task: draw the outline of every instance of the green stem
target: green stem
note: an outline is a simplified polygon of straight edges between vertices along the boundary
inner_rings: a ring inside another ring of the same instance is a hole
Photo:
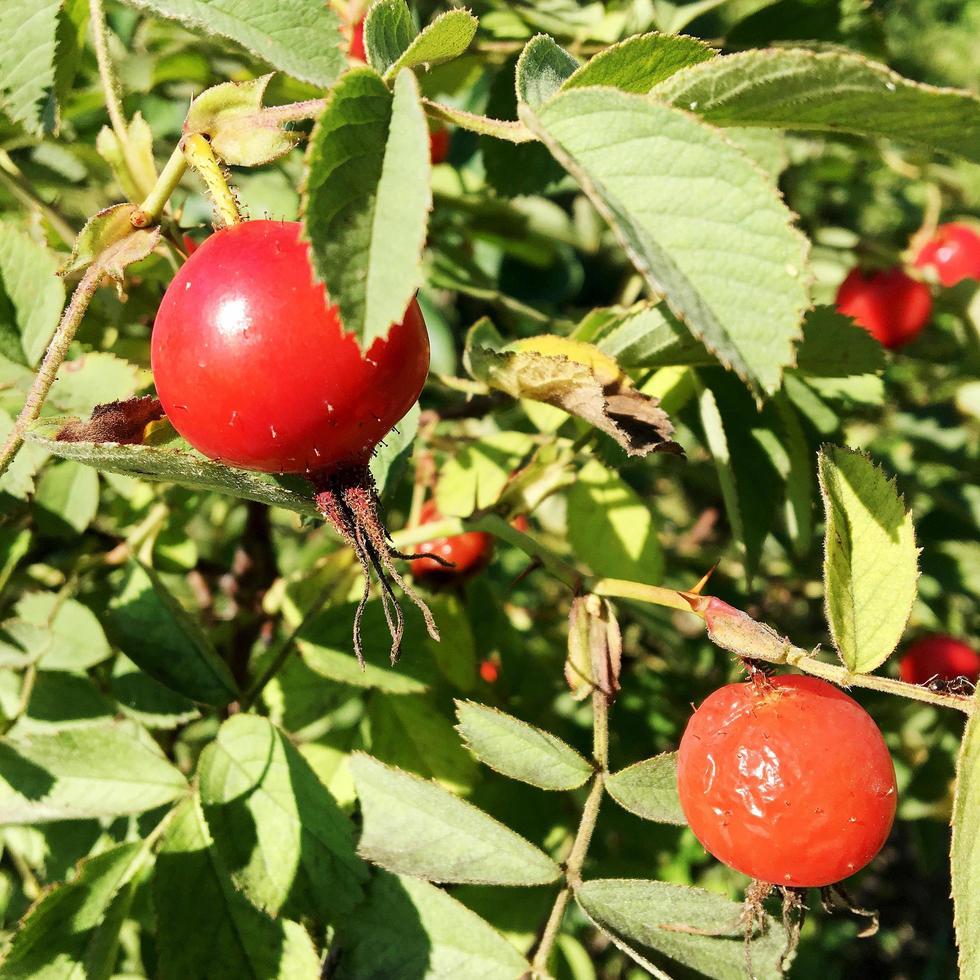
[[[131,219],[134,226],[141,228],[157,223],[162,215],[167,202],[187,170],[187,162],[182,148],[179,144],[172,154],[149,194],[141,204],[138,210]]]
[[[0,452],[0,476],[6,471],[24,440],[24,436],[29,425],[39,417],[42,406],[51,388],[77,329],[105,273],[100,263],[96,262],[90,266],[76,288],[59,324],[33,382],[21,411]]]
[[[692,613],[691,606],[677,590],[644,584],[631,581],[607,578],[601,578],[589,584],[589,590],[595,594],[607,597],[630,599]]]
[[[200,134],[189,134],[180,143],[188,164],[204,182],[216,210],[216,215],[222,226],[234,226],[242,221],[235,198],[208,140]]]
[[[541,978],[549,977],[548,964],[554,945],[559,935],[565,912],[571,897],[581,883],[581,874],[597,821],[605,786],[605,778],[608,772],[608,697],[596,689],[593,693],[593,753],[597,770],[583,809],[575,839],[565,865],[565,883],[554,902],[532,962],[532,975]]]

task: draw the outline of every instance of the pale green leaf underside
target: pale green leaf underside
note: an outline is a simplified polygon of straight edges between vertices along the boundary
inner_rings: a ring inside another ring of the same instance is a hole
[[[903,634],[917,593],[918,559],[912,519],[894,485],[868,457],[847,449],[830,446],[820,452],[818,471],[826,518],[824,570],[825,608],[834,642],[844,664],[852,671],[862,673],[872,671],[889,657]]]
[[[547,35],[537,35],[527,43],[521,53],[515,69],[515,86],[518,100],[536,109],[558,91],[562,85],[579,67],[579,62]]]
[[[234,469],[215,462],[190,449],[148,445],[124,445],[112,443],[60,442],[53,437],[69,419],[41,419],[28,433],[28,441],[59,457],[75,460],[98,469],[157,481],[170,482],[193,489],[215,491],[273,506],[281,507],[309,517],[317,516],[311,492],[306,493],[303,481],[289,478],[279,478],[251,471]]]
[[[778,388],[784,366],[791,365],[803,315],[809,304],[804,275],[808,242],[792,225],[792,216],[763,173],[718,133],[690,115],[644,97],[606,89],[575,89],[561,93],[541,108],[537,117],[525,110],[525,122],[541,136],[557,159],[570,171],[608,221],[634,263],[654,290],[664,293],[671,308],[719,359],[756,388],[771,392]]]
[[[467,9],[456,9],[444,13],[431,22],[411,42],[390,68],[385,73],[387,77],[393,77],[402,69],[422,66],[427,68],[458,57],[466,51],[476,33],[478,21]]]
[[[203,754],[199,766],[200,793],[211,831],[239,886],[259,907],[277,914],[292,896],[302,895],[324,918],[353,909],[362,896],[360,882],[367,877],[366,868],[355,853],[353,827],[301,755],[266,718],[239,714],[225,722]]]
[[[552,734],[495,709],[468,701],[457,701],[458,729],[470,749],[480,761],[506,776],[549,790],[571,790],[584,784],[593,774],[593,766],[570,746]]]
[[[410,10],[404,0],[379,0],[371,5],[364,22],[364,45],[369,65],[381,74],[387,72],[408,48],[417,33]]]
[[[421,281],[421,254],[425,241],[431,201],[428,129],[414,73],[403,70],[396,79],[393,96],[379,76],[370,69],[358,69],[347,73],[332,91],[329,103],[311,135],[306,186],[305,231],[311,242],[313,266],[340,310],[343,326],[367,351],[375,340],[386,335],[392,323],[401,320]]]
[[[74,977],[84,977],[88,980],[109,980],[114,970],[119,931],[131,904],[132,888],[122,892],[147,856],[140,842],[120,844],[82,863],[76,877],[46,893],[23,920],[0,967],[0,980],[70,980]]]
[[[602,51],[581,67],[564,83],[564,89],[598,86],[610,86],[629,93],[644,94],[657,84],[681,69],[715,57],[715,52],[703,42],[692,37],[655,33],[650,33],[631,37]]]
[[[110,817],[145,812],[175,799],[187,790],[186,778],[129,723],[94,725],[14,740],[8,739],[0,743],[0,823],[36,823],[56,820]]]
[[[45,126],[42,118],[48,94],[54,85],[58,18],[62,0],[5,0],[0,6],[0,107],[13,120],[22,124],[28,132],[39,136]]]
[[[442,889],[422,880],[379,872],[373,876],[368,901],[359,908],[344,934],[350,936],[337,976],[339,980],[362,980],[367,977],[390,978],[424,977],[428,980],[514,980],[528,973],[530,967],[513,946],[485,921]]]
[[[130,5],[181,22],[192,29],[232,39],[273,66],[299,79],[320,86],[329,86],[346,67],[339,19],[329,4],[302,0],[276,0],[275,4],[264,0],[124,0]]]
[[[957,767],[957,777],[952,819],[951,869],[956,937],[959,950],[960,976],[964,978],[976,976],[980,971],[980,711],[974,711],[965,729]]]
[[[160,848],[152,884],[159,956],[157,971],[160,980],[186,980],[193,977],[252,978],[266,980],[297,980],[319,976],[319,958],[307,931],[298,923],[282,919],[273,920],[255,907],[236,889],[220,855],[216,852],[198,800],[192,797],[182,806],[169,825]]]
[[[14,325],[19,336],[21,358],[12,358],[31,365],[38,362],[43,354],[60,318],[65,298],[63,281],[57,275],[58,263],[50,252],[12,224],[0,222],[0,293],[5,293],[14,311]],[[0,46],[4,41],[0,35]]]
[[[542,851],[482,811],[431,782],[387,766],[361,752],[351,756],[350,767],[364,813],[364,826],[358,850],[364,857],[395,873],[406,874],[439,882],[530,886],[552,882],[561,874],[558,865]]]
[[[605,782],[606,788],[612,797],[627,810],[644,819],[656,822],[684,825],[686,821],[679,801],[677,785],[677,753],[665,753],[642,761],[608,776]]]
[[[603,929],[643,954],[651,950],[696,970],[713,980],[744,980],[746,973],[745,949],[741,929],[738,924],[741,906],[721,896],[699,889],[657,881],[617,879],[600,879],[585,882],[576,892],[577,900],[587,914]],[[784,931],[768,916],[768,931],[751,943],[753,974],[758,980],[775,980],[782,976],[778,963],[785,944]],[[717,930],[722,936],[695,935],[663,926],[686,926],[708,931]]]
[[[724,126],[767,126],[798,130],[822,130],[880,137],[980,161],[980,98],[968,92],[938,88],[910,81],[881,65],[856,54],[795,49],[752,50],[720,58],[683,70],[655,88],[653,96],[697,113],[711,123]]]

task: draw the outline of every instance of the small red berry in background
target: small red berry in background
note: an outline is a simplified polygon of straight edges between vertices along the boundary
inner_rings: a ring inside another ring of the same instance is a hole
[[[363,353],[352,336],[342,331],[337,307],[327,305],[325,286],[314,281],[307,244],[301,241],[299,223],[255,220],[224,229],[210,236],[179,269],[160,303],[152,333],[151,361],[157,392],[167,416],[180,435],[206,456],[237,466],[270,472],[317,472],[341,465],[366,463],[375,446],[417,401],[428,372],[429,352],[426,328],[417,303],[413,299],[402,322]]]
[[[965,279],[980,279],[980,235],[972,228],[964,224],[948,223],[938,227],[935,236],[923,246],[915,260],[916,267],[921,268],[931,267],[935,270],[942,285],[952,286]]]
[[[923,684],[933,680],[955,680],[962,677],[975,684],[980,676],[980,655],[965,643],[947,635],[933,635],[917,640],[908,647],[901,658],[899,670],[901,679],[911,684]]]
[[[431,130],[429,135],[430,143],[430,151],[431,161],[434,166],[443,162],[447,159],[449,151],[451,136],[447,128],[441,126]]]
[[[364,24],[365,18],[361,17],[352,27],[351,36],[348,52],[350,58],[356,60],[363,62],[367,62],[366,51],[364,44]]]
[[[512,527],[522,533],[527,533],[530,528],[530,524],[526,515],[520,514],[514,518],[511,522]]]
[[[417,578],[427,578],[433,581],[452,581],[478,571],[488,563],[493,553],[493,537],[485,532],[470,531],[459,535],[427,541],[419,545],[419,551],[433,554],[452,564],[452,567],[444,566],[431,558],[421,557],[413,559],[410,566],[413,576]],[[434,501],[430,500],[423,505],[420,512],[420,523],[430,522],[441,518]]]
[[[482,680],[489,684],[493,684],[499,679],[499,667],[496,662],[490,659],[484,659],[480,662],[479,669],[479,673]]]
[[[200,244],[192,237],[188,234],[182,234],[182,241],[184,248],[185,254],[189,257],[196,251]]]
[[[689,719],[678,754],[678,786],[681,805],[692,831],[711,854],[729,866],[763,882],[792,887],[821,887],[845,879],[868,864],[886,841],[896,810],[896,784],[893,763],[879,729],[864,709],[835,686],[811,676],[782,676],[763,681],[727,685],[712,693]]]
[[[851,317],[887,348],[894,349],[910,342],[918,335],[929,320],[932,309],[932,299],[927,285],[909,276],[898,266],[885,270],[867,273],[858,268],[851,270],[837,291],[836,305],[838,312]]]

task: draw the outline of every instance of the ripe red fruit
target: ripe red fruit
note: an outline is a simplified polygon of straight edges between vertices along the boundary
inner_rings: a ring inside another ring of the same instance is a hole
[[[347,463],[365,464],[373,449],[418,399],[427,374],[429,355],[426,327],[414,299],[401,322],[363,354],[352,335],[343,334],[337,308],[328,305],[324,285],[314,282],[307,244],[300,240],[300,224],[257,220],[226,228],[210,236],[179,269],[160,304],[152,334],[152,367],[159,397],[172,424],[183,437],[205,455],[233,465],[270,472],[311,472]]]
[[[313,483],[317,508],[358,555],[366,576],[372,566],[379,577],[393,642],[392,658],[396,658],[404,623],[388,579],[398,582],[411,598],[418,599],[393,566],[393,557],[405,557],[392,548],[378,513],[377,496],[367,463],[375,447],[418,399],[428,371],[429,351],[425,323],[414,299],[401,322],[363,353],[353,337],[343,332],[337,308],[328,304],[325,286],[314,281],[307,244],[301,241],[299,223],[251,221],[213,233],[181,266],[161,301],[152,333],[151,360],[157,391],[166,414],[178,432],[199,451],[216,460],[261,471],[307,473]],[[355,651],[361,659],[359,625],[367,588],[355,619]],[[418,600],[431,634],[439,636],[427,608]]]
[[[417,578],[425,577],[435,581],[451,581],[476,572],[488,563],[493,553],[493,539],[490,533],[471,531],[459,535],[427,541],[419,547],[424,555],[414,559],[410,565],[413,576]],[[420,520],[424,523],[439,519],[440,515],[434,502],[430,500],[421,507]]]
[[[919,334],[930,318],[932,307],[932,299],[927,285],[908,276],[899,266],[867,274],[858,268],[852,269],[839,288],[836,298],[836,307],[839,312],[852,318],[887,348],[894,349],[911,341]]]
[[[367,61],[365,45],[364,44],[364,24],[365,18],[361,17],[352,27],[348,53],[350,58],[363,62]]]
[[[952,286],[965,279],[980,279],[980,235],[972,228],[964,224],[948,223],[937,228],[935,236],[923,246],[915,260],[916,267],[922,268],[931,267],[935,269],[943,286]]]
[[[429,136],[430,142],[430,151],[431,161],[434,166],[445,161],[448,156],[451,138],[449,130],[443,127],[430,130]]]
[[[839,881],[864,867],[878,853],[890,830],[896,810],[896,777],[887,747],[873,720],[856,702],[830,683],[808,676],[785,676],[761,681],[728,685],[712,693],[691,717],[681,742],[678,759],[678,785],[681,804],[692,831],[711,854],[731,867],[764,882],[791,887],[821,887]]]
[[[490,659],[484,659],[480,662],[479,669],[479,673],[482,680],[489,684],[493,684],[498,680],[499,674],[499,667],[496,662]]]
[[[980,676],[980,655],[965,643],[947,635],[933,635],[918,640],[907,648],[900,662],[900,675],[902,680],[914,684],[923,684],[933,680],[953,680],[963,677],[975,684]]]

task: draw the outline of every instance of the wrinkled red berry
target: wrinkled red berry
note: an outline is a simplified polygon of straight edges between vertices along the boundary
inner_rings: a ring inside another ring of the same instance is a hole
[[[856,268],[851,271],[840,286],[836,298],[836,307],[839,312],[852,318],[887,348],[894,349],[910,342],[919,334],[930,318],[932,307],[932,299],[927,285],[908,276],[899,266],[885,270],[868,273]]]
[[[678,758],[678,788],[683,811],[694,834],[710,853],[731,867],[761,881],[792,887],[824,886],[839,881],[864,867],[878,853],[890,830],[896,810],[896,777],[887,747],[875,723],[857,703],[835,686],[811,676],[782,676],[768,680],[728,685],[712,693],[691,717],[681,741]]]

